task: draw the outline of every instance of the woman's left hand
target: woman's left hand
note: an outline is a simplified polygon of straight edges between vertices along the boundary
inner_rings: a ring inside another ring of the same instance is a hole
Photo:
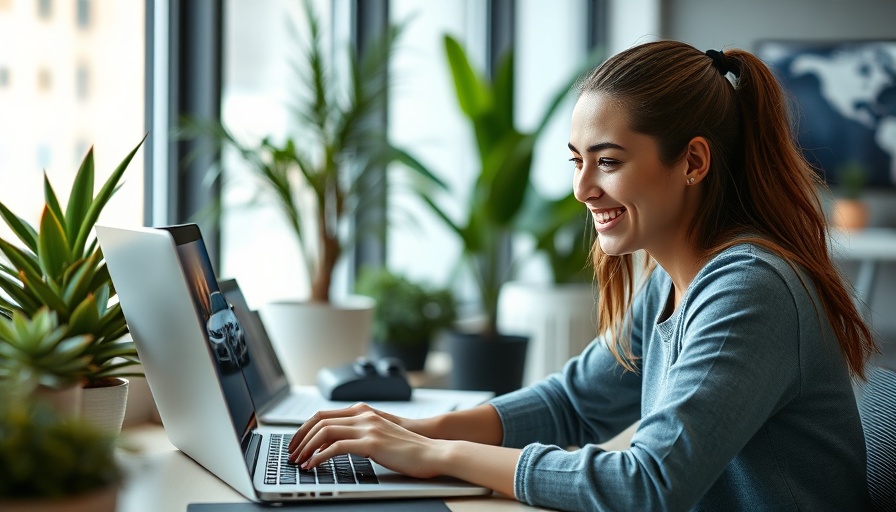
[[[397,425],[398,418],[379,411],[366,404],[357,404],[349,408],[317,413],[298,430],[289,445],[289,461],[300,463],[304,469],[311,468],[337,455],[351,453],[367,457],[394,471],[417,478],[430,478],[441,474],[439,467],[443,441],[430,439]]]

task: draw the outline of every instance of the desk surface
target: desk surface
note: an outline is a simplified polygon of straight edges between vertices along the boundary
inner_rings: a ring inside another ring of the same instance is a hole
[[[896,261],[896,229],[888,228],[867,228],[861,230],[849,231],[832,229],[830,233],[832,254],[834,258],[849,260],[863,260]]]
[[[184,512],[190,503],[246,502],[244,497],[174,447],[169,441],[162,427],[154,424],[144,424],[124,429],[121,440],[133,450],[120,452],[118,458],[126,474],[126,481],[119,495],[117,510],[121,512]],[[488,497],[445,499],[446,504],[452,511],[461,512],[494,511],[501,512],[546,510],[527,506],[501,495],[496,494]]]

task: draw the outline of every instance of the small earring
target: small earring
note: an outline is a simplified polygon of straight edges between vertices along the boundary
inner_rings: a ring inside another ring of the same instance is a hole
[[[689,177],[687,181],[687,185],[691,185],[695,182],[695,178],[693,177]]]

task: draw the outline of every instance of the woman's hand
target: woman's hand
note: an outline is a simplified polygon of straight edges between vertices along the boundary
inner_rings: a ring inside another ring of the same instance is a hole
[[[339,454],[352,453],[370,458],[379,464],[400,473],[419,478],[430,478],[440,474],[439,463],[444,453],[443,441],[430,439],[401,426],[409,421],[375,409],[363,403],[344,409],[318,412],[296,432],[289,444],[289,461],[302,464],[302,468],[311,468]]]

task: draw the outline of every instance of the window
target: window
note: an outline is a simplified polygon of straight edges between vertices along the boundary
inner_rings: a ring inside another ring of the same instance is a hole
[[[0,190],[0,201],[29,223],[37,225],[44,200],[43,175],[44,169],[64,203],[73,179],[89,147],[95,146],[95,182],[101,184],[144,135],[144,91],[145,19],[146,5],[140,1],[90,3],[93,24],[89,38],[72,26],[76,2],[54,2],[50,0],[13,1],[9,9],[0,9],[0,48],[16,50],[3,53],[0,69],[0,98],[2,102],[3,121],[0,125],[0,141],[5,141],[0,171],[5,181]],[[118,191],[103,210],[103,217],[129,224],[142,225],[144,216],[143,156],[148,143],[130,163]],[[15,239],[4,223],[0,223],[0,237]],[[52,9],[68,5],[72,16],[61,16]],[[92,101],[77,101],[87,96]]]
[[[47,92],[51,89],[52,85],[52,73],[49,69],[45,68],[40,68],[37,73],[37,87],[38,91],[43,92]]]
[[[90,0],[77,0],[76,13],[76,20],[78,27],[83,28],[88,28],[90,25]]]
[[[89,96],[90,77],[89,70],[86,64],[83,63],[78,65],[76,72],[75,88],[77,100],[86,100]]]
[[[37,13],[40,19],[49,20],[52,16],[53,4],[53,0],[37,0]]]

